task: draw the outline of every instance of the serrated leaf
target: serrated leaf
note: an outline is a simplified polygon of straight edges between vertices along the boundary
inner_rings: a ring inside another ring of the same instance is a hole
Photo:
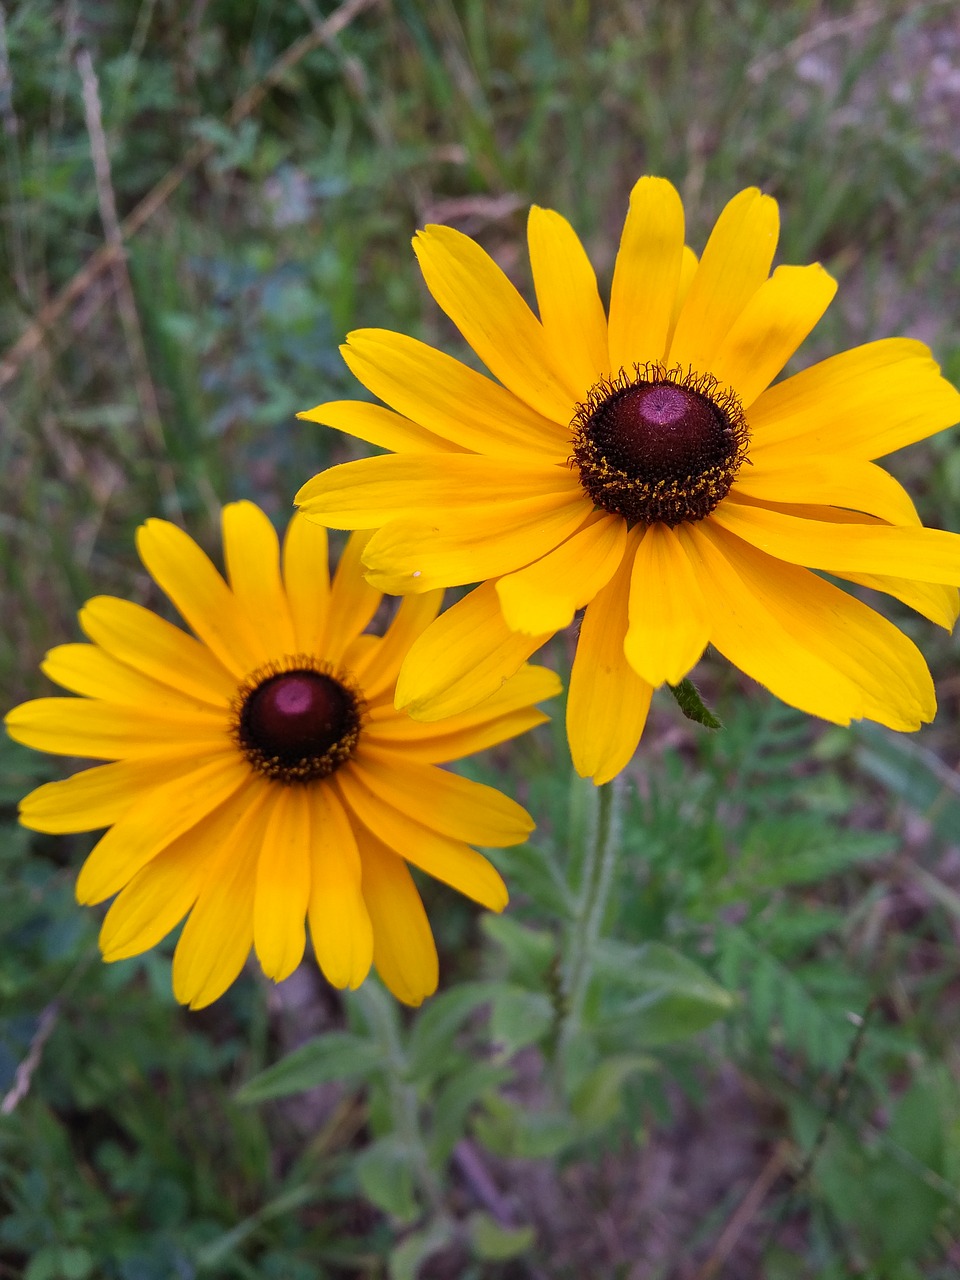
[[[331,1081],[356,1082],[369,1079],[383,1068],[382,1056],[372,1043],[351,1032],[334,1031],[314,1038],[241,1086],[235,1094],[236,1101],[244,1105],[254,1104],[298,1093]]]
[[[469,1215],[467,1226],[472,1250],[477,1257],[486,1261],[506,1261],[520,1256],[528,1251],[536,1241],[536,1231],[532,1225],[513,1227],[503,1226],[487,1213],[479,1211]]]
[[[685,678],[676,685],[668,686],[683,715],[688,719],[705,727],[714,730],[722,728],[722,722],[704,703],[698,690],[690,678]]]
[[[370,1202],[402,1223],[411,1222],[418,1216],[419,1210],[414,1192],[411,1153],[397,1137],[389,1136],[375,1142],[360,1153],[354,1161],[354,1168],[361,1189]]]

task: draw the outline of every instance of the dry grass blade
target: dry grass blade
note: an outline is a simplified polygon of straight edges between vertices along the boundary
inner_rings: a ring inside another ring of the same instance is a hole
[[[119,224],[119,242],[106,241],[91,257],[85,265],[43,309],[21,336],[0,359],[0,389],[12,382],[23,365],[42,344],[46,333],[104,272],[111,268],[122,254],[124,242],[137,233],[153,216],[179,186],[214,150],[214,141],[205,139],[193,144],[179,164],[165,175]],[[333,39],[363,12],[377,4],[380,0],[346,0],[326,20],[288,47],[257,83],[237,98],[226,117],[226,125],[234,127],[254,112],[294,66],[315,49]]]

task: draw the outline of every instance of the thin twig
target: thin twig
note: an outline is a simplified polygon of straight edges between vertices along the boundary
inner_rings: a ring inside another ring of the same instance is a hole
[[[0,362],[0,389],[16,377],[25,361],[42,345],[46,333],[104,272],[110,268],[120,251],[115,245],[104,243],[60,292],[50,301],[20,337],[4,354]],[[305,56],[340,32],[365,10],[378,4],[381,0],[346,0],[321,26],[312,30],[289,47],[271,66],[262,79],[236,99],[225,119],[226,126],[233,128],[256,110],[268,95]],[[178,164],[167,173],[119,224],[122,242],[127,241],[143,227],[181,184],[215,149],[215,140],[208,138],[197,141]]]
[[[108,146],[103,124],[98,80],[89,49],[82,48],[77,52],[76,62],[81,81],[85,120],[90,143],[100,215],[106,243],[112,253],[110,266],[114,274],[118,309],[131,364],[139,407],[149,439],[157,452],[159,462],[158,475],[167,513],[173,516],[180,514],[175,482],[169,465],[163,462],[167,452],[159,404],[149,365],[141,323],[116,206]]]
[[[788,1145],[782,1141],[776,1147],[757,1177],[732,1215],[713,1248],[709,1258],[696,1274],[693,1280],[713,1280],[733,1251],[741,1235],[756,1215],[774,1184],[788,1163]]]
[[[796,1202],[799,1192],[811,1174],[827,1140],[830,1131],[849,1093],[858,1061],[864,1045],[869,1025],[879,1006],[880,998],[875,994],[868,1003],[862,1015],[849,1014],[850,1019],[855,1023],[856,1030],[851,1040],[827,1107],[811,1146],[793,1179],[793,1184],[774,1220],[770,1225],[761,1249],[761,1256],[765,1256],[775,1240]]]
[[[53,1030],[59,1014],[59,1001],[54,1000],[43,1009],[26,1055],[17,1067],[12,1086],[0,1102],[0,1115],[10,1115],[29,1091],[33,1076],[41,1060],[43,1049]]]

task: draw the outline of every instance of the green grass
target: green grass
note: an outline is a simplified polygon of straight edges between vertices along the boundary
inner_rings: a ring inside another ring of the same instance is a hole
[[[207,1015],[184,1015],[169,998],[169,951],[107,969],[96,958],[96,916],[71,900],[84,839],[32,838],[12,822],[16,799],[56,766],[4,745],[0,845],[0,1097],[46,1028],[26,1093],[0,1122],[0,1276],[45,1280],[365,1276],[423,1275],[508,1280],[587,1274],[679,1278],[704,1265],[760,1165],[745,1154],[725,1195],[692,1186],[658,1256],[642,1252],[663,1205],[594,1202],[574,1189],[602,1166],[628,1184],[657,1152],[695,1160],[720,1080],[731,1071],[751,1109],[746,1138],[731,1116],[726,1144],[766,1152],[786,1142],[789,1171],[815,1146],[813,1173],[796,1189],[785,1171],[747,1224],[723,1275],[943,1280],[956,1272],[958,1226],[958,796],[949,771],[960,756],[955,642],[903,618],[928,655],[942,697],[938,722],[911,740],[809,724],[709,659],[697,679],[727,728],[710,735],[659,701],[644,747],[645,784],[631,799],[630,840],[569,1086],[551,1091],[534,1064],[550,1058],[557,956],[570,936],[566,753],[557,728],[469,767],[523,797],[542,825],[538,846],[503,856],[516,907],[492,926],[440,887],[426,890],[443,956],[447,1004],[397,1023],[371,999],[340,1000],[309,978],[302,1009],[247,976]],[[1,81],[0,351],[12,345],[104,241],[76,55],[86,47],[96,70],[116,204],[121,218],[202,139],[210,151],[128,243],[135,325],[122,321],[123,275],[102,272],[18,363],[0,402],[0,679],[5,706],[47,689],[36,667],[47,647],[76,636],[76,607],[101,591],[160,604],[133,554],[134,528],[149,515],[166,514],[213,548],[220,502],[249,495],[282,523],[299,483],[355,446],[293,418],[297,409],[357,391],[336,350],[350,327],[393,326],[461,351],[418,279],[409,238],[424,221],[449,221],[476,236],[527,290],[523,227],[530,202],[558,208],[575,222],[607,287],[628,191],[640,172],[662,173],[679,185],[697,247],[728,197],[755,182],[782,202],[781,261],[821,260],[840,278],[840,294],[800,361],[886,334],[913,333],[960,379],[958,98],[951,3],[767,4],[745,0],[552,5],[403,0],[368,6],[336,39],[311,50],[235,128],[223,123],[232,105],[331,6],[107,0],[87,6],[27,0],[4,7]],[[960,529],[960,454],[948,435],[893,461],[930,524]],[[306,1069],[325,1084],[299,1104],[268,1076],[255,1106],[234,1092],[315,1032]],[[512,1227],[498,1226],[450,1150],[467,1135],[512,1206]],[[343,1071],[324,1056],[332,1029],[362,1065],[372,1043],[407,1072]],[[441,1208],[408,1171],[425,1150]],[[861,1042],[849,1018],[874,1007]],[[718,982],[736,997],[720,1021]],[[419,1131],[398,1128],[412,1107]]]

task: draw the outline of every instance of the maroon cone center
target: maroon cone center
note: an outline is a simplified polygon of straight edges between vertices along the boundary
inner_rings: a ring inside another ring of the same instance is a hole
[[[321,673],[306,671],[280,673],[265,681],[249,696],[244,707],[241,730],[244,737],[265,757],[292,763],[310,757],[321,756],[340,741],[352,724],[353,698],[339,682]]]
[[[665,383],[656,385],[642,384],[630,387],[611,398],[595,417],[593,434],[596,445],[609,462],[630,474],[655,479],[679,479],[699,472],[716,461],[723,461],[728,450],[725,423],[707,398],[679,386]]]

